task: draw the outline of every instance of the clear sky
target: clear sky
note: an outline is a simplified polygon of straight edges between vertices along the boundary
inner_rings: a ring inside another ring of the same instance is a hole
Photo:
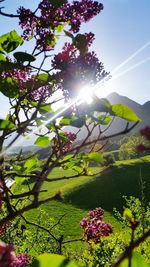
[[[96,39],[93,46],[93,50],[95,50],[98,56],[104,64],[106,70],[111,72],[119,65],[150,41],[150,0],[102,0],[104,7],[104,11],[90,22],[86,24],[82,27],[82,32],[87,32],[91,31],[95,33]],[[101,89],[106,95],[114,91],[133,99],[142,104],[150,99],[150,42],[149,45],[115,73],[114,73],[112,81],[110,81],[108,85]],[[6,0],[3,4],[5,7],[4,11],[11,13],[15,11],[17,6],[23,5],[34,9],[39,1],[35,0]],[[17,26],[17,20],[13,19],[7,19],[4,17],[0,17],[0,35],[11,30],[16,29],[21,32]],[[6,99],[0,94],[0,116],[4,116],[8,109],[8,104]]]

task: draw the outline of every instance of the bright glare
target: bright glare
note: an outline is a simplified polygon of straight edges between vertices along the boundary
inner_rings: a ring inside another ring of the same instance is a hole
[[[82,87],[80,92],[79,95],[79,99],[80,99],[88,104],[91,104],[93,100],[92,96],[93,98],[94,87],[92,88],[93,87],[84,86],[86,87]]]

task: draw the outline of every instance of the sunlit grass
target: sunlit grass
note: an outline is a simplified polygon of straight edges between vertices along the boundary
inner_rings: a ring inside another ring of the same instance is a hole
[[[150,189],[150,181],[149,177],[150,169],[150,156],[146,156],[135,160],[117,161],[114,166],[109,168],[105,171],[100,170],[100,174],[92,177],[87,177],[83,176],[76,178],[54,182],[46,182],[43,187],[48,192],[43,194],[42,198],[48,197],[53,195],[60,191],[63,197],[63,201],[53,201],[41,206],[49,215],[57,221],[61,215],[65,214],[61,222],[60,228],[61,228],[65,240],[77,238],[81,238],[82,232],[79,225],[80,220],[86,215],[89,210],[100,206],[105,209],[105,221],[112,223],[115,231],[121,231],[121,225],[114,217],[112,210],[115,207],[122,212],[124,203],[122,196],[125,195],[129,196],[133,195],[137,197],[141,197],[140,178],[140,173],[145,184],[145,198],[150,201],[150,197],[149,193]],[[57,178],[66,175],[72,175],[73,171],[65,171],[56,167],[50,175],[51,178]],[[32,210],[26,214],[29,219],[36,222],[37,210]],[[99,169],[94,168],[96,172]]]

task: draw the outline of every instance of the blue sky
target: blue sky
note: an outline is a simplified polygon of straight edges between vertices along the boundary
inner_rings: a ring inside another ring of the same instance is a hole
[[[82,32],[87,32],[91,31],[95,33],[96,39],[93,46],[93,50],[95,50],[98,56],[104,64],[106,70],[111,71],[133,54],[136,51],[150,40],[150,0],[103,0],[104,10],[102,11],[100,15],[95,18],[90,22],[82,27]],[[133,99],[142,104],[150,99],[150,45],[149,45],[135,57],[115,73],[114,76],[120,74],[120,78],[117,78],[109,82],[108,87],[106,83],[106,87],[99,90],[104,90],[106,95],[114,91]],[[30,1],[28,0],[6,0],[3,4],[5,7],[4,11],[11,13],[16,10],[16,7],[23,5],[27,7],[31,7],[34,9],[39,1],[35,0]],[[17,27],[17,19],[7,19],[4,17],[0,17],[0,35]],[[1,107],[0,116],[4,116],[8,110],[8,101],[0,94],[0,103]],[[123,72],[142,61],[144,63],[123,74],[121,74]],[[17,28],[18,31],[21,31]]]

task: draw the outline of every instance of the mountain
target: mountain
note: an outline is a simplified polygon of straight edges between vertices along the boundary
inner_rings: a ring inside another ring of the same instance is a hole
[[[150,112],[150,101],[147,101],[147,102],[143,104],[144,111],[145,110],[147,110],[145,111]]]

